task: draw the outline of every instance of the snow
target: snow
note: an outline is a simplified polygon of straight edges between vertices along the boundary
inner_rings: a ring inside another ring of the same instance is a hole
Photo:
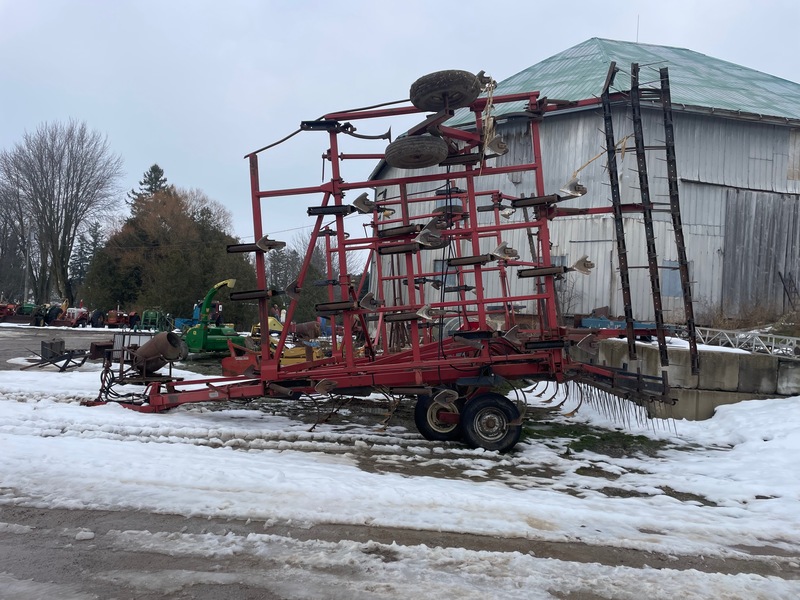
[[[790,563],[800,550],[800,487],[795,460],[800,453],[800,398],[752,401],[720,407],[713,419],[656,428],[650,423],[629,426],[629,433],[669,442],[655,457],[634,455],[616,458],[587,451],[565,458],[563,445],[533,441],[504,456],[454,445],[443,449],[401,426],[387,428],[320,425],[313,432],[301,421],[255,409],[187,407],[159,415],[138,413],[115,405],[87,408],[78,403],[97,397],[100,368],[88,364],[79,370],[0,371],[0,503],[67,509],[130,510],[281,523],[299,527],[330,523],[468,533],[636,549],[666,554],[755,559],[741,548],[760,547],[765,560]],[[735,575],[567,562],[524,554],[470,551],[465,549],[296,540],[279,536],[186,534],[141,531],[115,533],[121,543],[175,555],[221,556],[231,552],[264,556],[287,565],[281,581],[286,597],[433,597],[435,591],[462,598],[550,598],[586,588],[605,598],[675,597],[790,598],[800,596],[800,582],[748,574]],[[325,593],[327,584],[320,574],[303,576],[303,593],[298,592],[298,573],[307,564],[356,564],[381,572],[381,577],[347,582],[348,587]],[[222,581],[238,574],[167,571],[147,584],[162,592],[185,581]],[[620,427],[592,406],[583,405],[570,421],[612,428]],[[402,474],[404,465],[441,468],[459,476],[447,477]],[[17,581],[0,573],[0,585],[11,590],[45,585]],[[359,467],[365,455],[396,472],[370,472]],[[136,572],[107,574],[117,581],[135,581]],[[0,532],[26,534],[23,527],[0,524]],[[581,468],[602,469],[609,477],[585,476]],[[75,541],[92,540],[93,532],[76,531]],[[534,406],[543,400],[529,392],[527,402]],[[608,485],[626,493],[608,496]],[[393,560],[382,562],[380,554],[390,552]],[[542,476],[542,467],[556,475]]]
[[[732,347],[704,344],[697,344],[697,348],[699,352],[716,352],[742,354],[751,354],[747,350]],[[680,338],[672,337],[666,338],[667,346],[671,347],[688,349],[690,345],[688,341]]]

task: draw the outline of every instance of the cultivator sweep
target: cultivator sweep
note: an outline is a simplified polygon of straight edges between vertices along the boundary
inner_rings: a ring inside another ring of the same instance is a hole
[[[549,223],[566,215],[610,215],[619,220],[623,213],[642,213],[643,205],[614,203],[609,208],[567,209],[562,203],[587,192],[575,178],[560,190],[544,190],[539,126],[547,113],[593,105],[600,107],[599,98],[576,102],[553,101],[534,93],[495,95],[492,79],[460,71],[445,71],[423,77],[411,87],[411,106],[404,102],[333,113],[302,123],[298,131],[327,136],[329,146],[323,156],[331,177],[319,186],[273,190],[260,189],[259,157],[268,147],[249,154],[255,244],[228,246],[228,252],[254,252],[259,289],[232,293],[231,300],[258,301],[261,331],[267,332],[270,303],[277,295],[290,298],[285,322],[291,322],[303,291],[320,284],[327,289],[327,301],[316,304],[317,314],[331,323],[331,349],[326,357],[288,364],[280,358],[291,342],[288,326],[258,353],[231,345],[231,356],[223,360],[223,378],[149,383],[137,401],[124,403],[136,410],[158,412],[187,403],[277,397],[364,396],[377,392],[394,399],[416,398],[415,420],[421,435],[432,440],[463,440],[470,446],[507,452],[519,439],[524,408],[505,397],[509,381],[576,383],[591,386],[593,399],[605,394],[641,405],[673,402],[666,376],[651,377],[574,360],[570,351],[578,342],[627,334],[634,359],[633,330],[575,330],[560,323],[557,286],[563,278],[588,275],[594,265],[586,256],[572,265],[556,265],[551,258]],[[264,235],[262,208],[266,199],[314,198],[307,211],[314,221],[308,251],[296,280],[284,289],[269,289],[265,254],[284,245]],[[419,114],[422,122],[388,145],[384,154],[346,154],[340,150],[342,137],[371,140],[383,137],[358,134],[352,123]],[[530,149],[509,154],[507,144],[496,135],[495,106],[523,102],[525,107],[513,117],[524,121]],[[366,181],[345,180],[344,163],[359,160],[381,161]],[[322,281],[311,281],[309,265],[318,242],[326,248],[327,273]],[[355,213],[370,219],[364,236],[351,236],[345,231],[346,219]],[[361,278],[347,273],[350,255],[369,256]],[[529,182],[525,193],[512,193],[502,180]],[[663,342],[663,331],[636,331],[636,335],[652,334]],[[509,245],[510,239],[525,240],[520,250]],[[629,292],[625,297],[627,316],[632,323]],[[613,131],[607,130],[608,143],[614,148]],[[465,125],[448,126],[454,120]]]

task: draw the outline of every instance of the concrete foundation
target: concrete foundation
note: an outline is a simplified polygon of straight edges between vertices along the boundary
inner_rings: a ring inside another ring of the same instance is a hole
[[[782,395],[791,396],[796,395],[800,395],[800,361],[794,360],[780,360],[778,367],[778,371],[777,394]]]
[[[727,392],[708,390],[671,388],[671,395],[678,400],[674,405],[665,405],[655,402],[648,406],[648,412],[651,417],[696,420],[704,420],[712,417],[717,407],[724,405],[733,404],[743,401],[758,399],[767,399],[775,396],[755,395],[751,393]]]
[[[678,402],[672,406],[664,406],[654,402],[649,409],[652,416],[694,420],[710,419],[717,406],[755,399],[766,399],[781,396],[800,395],[800,361],[779,358],[771,355],[717,351],[710,347],[702,347],[700,355],[700,374],[692,375],[688,348],[672,347],[668,349],[669,365],[666,370],[672,395]],[[657,344],[636,343],[637,360],[630,361],[626,340],[610,339],[598,343],[596,356],[574,354],[576,359],[595,364],[621,368],[634,372],[639,368],[644,375],[661,376],[662,370]]]
[[[778,368],[778,359],[770,355],[752,354],[742,355],[739,364],[739,384],[738,391],[747,393],[766,394],[775,394],[777,390]]]
[[[740,354],[727,352],[703,352],[702,360],[697,388],[704,390],[716,390],[728,392],[739,392],[740,370]]]

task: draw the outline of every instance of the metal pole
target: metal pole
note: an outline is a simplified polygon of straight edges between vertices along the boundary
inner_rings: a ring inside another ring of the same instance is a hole
[[[656,248],[652,214],[652,203],[650,195],[641,112],[639,80],[639,66],[636,62],[631,67],[631,98],[637,166],[642,204],[642,211],[646,236],[647,254],[656,327],[656,335],[658,342],[661,365],[665,367],[669,365],[669,361],[664,330],[662,301]]]
[[[617,70],[616,63],[612,62],[609,70],[601,97],[604,114],[604,124],[606,140],[607,163],[611,192],[620,277],[627,334],[628,354],[631,360],[637,360],[629,272],[626,243],[619,182],[618,169],[616,157],[616,143],[614,137],[611,106],[609,90]]]
[[[674,131],[672,115],[670,86],[669,82],[668,69],[665,67],[660,69],[661,89],[661,98],[663,113],[665,137],[667,176],[670,201],[670,207],[677,250],[680,277],[682,289],[690,352],[691,370],[692,374],[699,374],[699,357],[697,346],[690,277],[680,209]]]

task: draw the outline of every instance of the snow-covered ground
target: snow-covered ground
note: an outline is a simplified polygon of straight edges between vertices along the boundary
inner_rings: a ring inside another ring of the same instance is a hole
[[[148,531],[116,532],[120,544],[176,555],[224,556],[240,552],[286,564],[284,598],[334,597],[320,569],[299,588],[292,573],[310,564],[331,568],[346,564],[374,574],[384,587],[352,579],[349,597],[554,598],[589,592],[601,598],[800,598],[800,469],[800,398],[754,401],[721,407],[709,421],[630,425],[625,431],[665,442],[653,457],[633,452],[617,458],[587,451],[565,452],[569,439],[524,442],[508,456],[427,442],[402,425],[380,429],[377,416],[374,424],[320,424],[312,431],[300,419],[256,409],[189,407],[158,415],[137,413],[117,406],[81,407],[79,401],[96,397],[99,385],[98,367],[86,364],[80,371],[0,371],[0,504],[69,509],[132,510],[282,523],[302,528],[327,523],[468,533],[625,548],[676,556],[699,556],[766,561],[787,571],[787,577],[615,566],[589,562],[568,562],[516,552],[490,552],[451,548],[296,540],[272,535],[161,534]],[[614,430],[620,426],[586,403],[566,423],[585,423]],[[198,574],[166,572],[147,583],[162,591]],[[39,586],[0,575],[0,586]],[[362,469],[365,454],[384,469]],[[531,407],[544,402],[533,390],[525,399]],[[438,469],[448,470],[448,477],[429,475]],[[419,475],[408,471],[409,463],[419,467]]]

